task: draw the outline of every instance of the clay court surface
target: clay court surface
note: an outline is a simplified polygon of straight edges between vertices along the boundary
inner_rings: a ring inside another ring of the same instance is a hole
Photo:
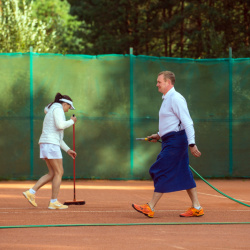
[[[78,206],[71,206],[66,210],[51,210],[47,208],[50,196],[51,185],[47,185],[37,192],[36,200],[38,207],[32,207],[23,196],[22,192],[33,186],[34,181],[16,181],[0,182],[0,196],[1,200],[0,213],[0,249],[186,249],[250,249],[250,208],[229,200],[218,193],[201,180],[197,180],[197,188],[200,201],[205,211],[205,216],[197,218],[182,218],[178,216],[191,205],[186,191],[165,194],[156,207],[155,218],[149,218],[137,212],[131,207],[131,203],[144,204],[150,200],[153,190],[153,181],[76,181],[76,200],[85,200],[87,204]],[[217,188],[228,195],[250,205],[250,180],[210,180],[209,182]],[[59,197],[60,202],[73,199],[73,181],[63,181]],[[40,227],[16,228],[3,228],[3,226],[18,226],[21,225],[41,225]],[[163,225],[158,225],[161,223],[170,223]],[[218,224],[205,224],[214,222]],[[242,224],[247,221],[249,224]],[[185,225],[181,223],[191,223]]]

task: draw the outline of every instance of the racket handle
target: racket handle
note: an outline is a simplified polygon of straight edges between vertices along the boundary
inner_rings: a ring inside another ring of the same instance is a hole
[[[150,141],[154,139],[151,138],[136,138],[137,141]],[[156,141],[162,143],[162,141],[160,140],[158,140]]]

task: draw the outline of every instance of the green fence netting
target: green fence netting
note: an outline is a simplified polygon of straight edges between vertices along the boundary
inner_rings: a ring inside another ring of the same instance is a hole
[[[196,140],[199,148],[202,153],[202,157],[197,159],[190,155],[190,164],[202,175],[206,177],[250,177],[249,165],[250,159],[250,111],[249,107],[250,93],[250,59],[217,59],[201,60],[125,55],[101,55],[97,56],[26,53],[13,53],[9,54],[0,54],[0,62],[1,96],[0,125],[1,137],[0,142],[2,155],[1,159],[0,178],[5,179],[36,179],[46,172],[46,166],[43,160],[39,159],[39,148],[38,141],[41,133],[44,116],[44,107],[53,100],[57,92],[71,96],[77,109],[66,114],[67,120],[74,112],[78,119],[76,126],[76,150],[78,154],[76,161],[76,178],[118,179],[150,179],[148,169],[155,160],[160,150],[160,144],[134,141],[136,137],[143,137],[158,131],[158,114],[162,99],[155,85],[158,73],[164,70],[169,70],[175,72],[177,78],[175,88],[186,98],[192,118],[195,124]],[[72,178],[73,172],[73,160],[64,153],[64,178]],[[72,127],[65,130],[65,142],[72,148]]]

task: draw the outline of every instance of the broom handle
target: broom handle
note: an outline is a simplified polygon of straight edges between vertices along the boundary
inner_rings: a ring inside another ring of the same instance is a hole
[[[73,171],[74,185],[74,202],[76,198],[75,197],[75,159],[73,159]],[[73,149],[75,152],[75,124],[73,124]],[[73,116],[75,116],[74,114]]]

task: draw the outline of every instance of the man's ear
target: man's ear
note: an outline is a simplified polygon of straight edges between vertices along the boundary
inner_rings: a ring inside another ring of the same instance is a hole
[[[167,79],[167,84],[168,82],[171,86],[172,84],[172,83],[170,79]]]

